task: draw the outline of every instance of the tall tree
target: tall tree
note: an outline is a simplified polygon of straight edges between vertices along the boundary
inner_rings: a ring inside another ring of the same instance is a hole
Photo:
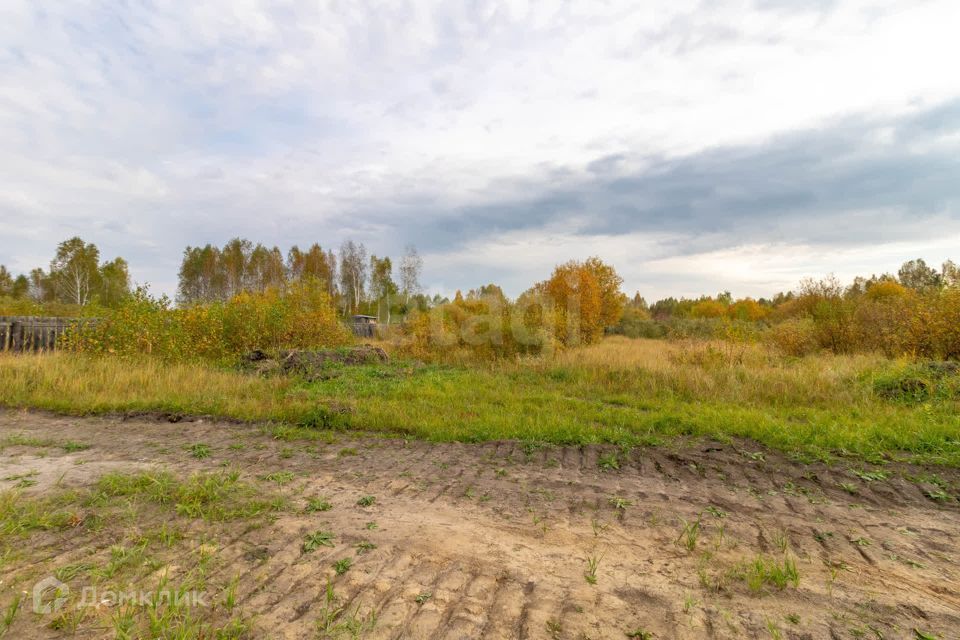
[[[247,288],[260,292],[264,291],[269,288],[279,288],[285,283],[285,267],[282,254],[277,247],[269,249],[258,243],[251,252],[245,266],[246,272],[245,280]]]
[[[102,264],[99,270],[99,277],[100,287],[98,294],[101,303],[107,306],[117,306],[130,292],[130,280],[127,262],[122,258],[118,257],[112,261]]]
[[[941,286],[941,275],[933,268],[928,266],[923,259],[917,259],[906,262],[902,265],[898,273],[899,279],[901,284],[909,288],[919,291]]]
[[[341,290],[344,297],[344,309],[357,311],[364,298],[367,276],[367,254],[366,249],[362,243],[354,243],[351,239],[341,245],[340,260],[340,274]]]
[[[14,299],[21,299],[27,297],[29,294],[29,290],[30,286],[28,277],[22,274],[14,280],[11,295]]]
[[[630,308],[636,309],[644,311],[648,311],[648,304],[638,291],[637,291],[632,299],[628,303]]]
[[[222,248],[220,255],[220,261],[225,285],[224,298],[230,298],[238,294],[247,288],[248,265],[253,246],[249,240],[238,238],[233,238]]]
[[[533,291],[547,297],[553,304],[558,338],[566,344],[581,342],[590,343],[600,339],[606,327],[614,326],[621,318],[626,297],[619,291],[622,279],[611,266],[604,263],[598,258],[593,257],[583,262],[572,261],[556,266],[550,279],[534,286]]]
[[[12,275],[4,265],[0,265],[0,296],[8,297],[12,297],[13,293],[14,279]]]
[[[220,249],[208,244],[203,247],[187,247],[184,252],[179,273],[179,279],[177,299],[180,304],[187,304],[197,302],[210,302],[224,297],[224,279],[220,262]]]
[[[611,327],[617,324],[622,314],[626,301],[626,297],[620,290],[623,280],[612,266],[606,264],[597,257],[590,257],[583,263],[583,267],[593,275],[597,282],[600,289],[601,301],[601,321],[604,327]],[[725,294],[729,297],[729,293]]]
[[[400,290],[404,298],[404,304],[408,303],[411,296],[414,296],[420,293],[421,287],[420,279],[423,267],[423,261],[416,249],[413,245],[408,245],[401,260],[399,270],[400,274]]]
[[[28,294],[30,298],[36,302],[45,302],[53,299],[53,289],[50,277],[46,274],[42,268],[34,268],[29,275],[29,281]]]
[[[385,257],[381,259],[372,254],[370,261],[370,287],[372,295],[377,304],[377,314],[379,319],[380,314],[381,303],[385,301],[387,314],[387,323],[389,326],[391,319],[391,297],[396,295],[398,288],[393,280],[392,271],[392,264],[389,257]]]
[[[948,260],[942,264],[941,279],[944,286],[952,288],[960,287],[960,266],[956,265],[952,260]]]
[[[290,280],[295,281],[300,280],[303,276],[305,268],[306,254],[300,249],[298,245],[293,245],[289,250],[287,256],[287,266],[288,276]]]
[[[329,294],[333,297],[335,292],[337,265],[336,258],[332,251],[325,252],[319,244],[315,243],[305,252],[296,246],[292,247],[288,253],[287,264],[291,279],[297,280],[307,277],[317,278],[325,283]]]
[[[80,237],[74,237],[60,243],[50,267],[50,276],[53,282],[56,296],[61,301],[81,305],[88,304],[92,295],[99,287],[99,251],[93,243],[85,243]]]

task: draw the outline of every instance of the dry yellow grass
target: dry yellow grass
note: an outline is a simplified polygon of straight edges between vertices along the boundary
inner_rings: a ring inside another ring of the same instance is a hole
[[[654,396],[666,392],[679,394],[690,399],[715,400],[749,403],[805,405],[870,402],[874,401],[869,386],[852,383],[878,369],[890,366],[890,362],[877,355],[834,355],[829,353],[801,358],[784,358],[762,344],[740,344],[721,341],[691,341],[669,342],[664,340],[636,339],[612,336],[597,344],[560,353],[545,366],[557,366],[586,371],[599,380],[616,373],[646,380],[645,389]]]
[[[39,355],[22,355],[0,354],[0,404],[16,407],[33,407],[69,413],[96,413],[142,411],[157,411],[191,414],[207,414],[251,420],[285,419],[310,408],[285,396],[292,383],[289,379],[248,376],[199,364],[170,364],[147,358],[133,362],[125,359],[84,357],[65,353]]]

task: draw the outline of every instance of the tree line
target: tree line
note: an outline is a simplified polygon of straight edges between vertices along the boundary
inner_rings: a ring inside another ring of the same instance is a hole
[[[241,238],[233,238],[221,248],[210,244],[200,247],[188,246],[184,252],[179,273],[177,302],[182,305],[226,301],[242,292],[262,292],[272,289],[282,289],[290,284],[308,279],[315,279],[321,282],[342,313],[369,313],[389,321],[394,313],[404,314],[412,307],[421,307],[430,303],[422,294],[421,278],[423,261],[414,246],[407,247],[396,268],[390,257],[369,254],[364,244],[348,240],[341,245],[338,253],[314,243],[304,250],[295,245],[284,254],[277,246],[270,248]]]
[[[613,332],[635,337],[706,337],[740,339],[766,339],[788,355],[801,356],[821,349],[836,353],[877,352],[890,356],[906,355],[937,359],[960,359],[960,268],[948,259],[938,270],[918,259],[905,262],[897,272],[856,278],[847,285],[833,276],[802,280],[797,290],[779,293],[769,299],[733,298],[729,292],[692,299],[667,298],[648,305],[638,293],[630,300]]]
[[[930,266],[922,258],[904,262],[896,274],[888,273],[866,277],[858,276],[847,286],[842,285],[832,275],[820,281],[809,278],[802,280],[797,290],[776,293],[773,297],[753,299],[749,297],[734,299],[729,290],[713,296],[703,296],[696,298],[683,298],[667,297],[649,305],[638,291],[628,302],[627,311],[634,316],[662,321],[674,318],[689,319],[727,318],[748,321],[775,320],[785,315],[789,315],[797,300],[815,290],[826,288],[849,299],[865,296],[876,297],[883,291],[912,292],[925,293],[952,288],[960,288],[960,267],[951,260],[945,261],[939,270]]]
[[[784,351],[798,355],[821,348],[837,352],[880,351],[892,355],[909,353],[960,359],[960,268],[950,259],[936,269],[921,259],[906,261],[897,272],[856,278],[847,285],[832,277],[803,280],[798,289],[763,298],[735,298],[728,292],[696,298],[668,297],[650,304],[637,292],[631,299],[621,293],[621,277],[598,257],[558,265],[550,276],[511,301],[495,283],[462,294],[458,291],[453,302],[439,296],[425,296],[420,281],[424,261],[411,245],[396,263],[388,256],[371,255],[363,244],[347,239],[336,252],[314,243],[305,249],[293,245],[286,253],[236,237],[221,247],[209,245],[185,248],[180,266],[177,302],[184,309],[229,302],[245,294],[283,295],[294,290],[322,292],[326,304],[341,315],[365,313],[389,322],[396,315],[411,319],[411,312],[434,310],[432,318],[413,319],[413,337],[425,345],[438,334],[467,335],[496,325],[500,335],[523,314],[520,324],[540,331],[536,344],[593,342],[609,331],[635,336],[657,337],[701,333],[725,338],[730,330],[768,333]],[[76,237],[60,242],[47,270],[40,268],[16,276],[0,265],[0,312],[7,314],[102,315],[102,310],[119,307],[132,295],[127,263],[122,257],[104,261],[97,246]],[[528,350],[528,346],[504,344],[504,352]],[[10,299],[30,304],[8,304]],[[55,303],[70,305],[58,310]]]
[[[4,265],[0,265],[0,298],[9,298],[15,300],[27,300],[37,303],[59,303],[82,306],[93,304],[109,307],[116,306],[130,294],[130,280],[127,262],[119,257],[109,261],[101,261],[100,251],[95,244],[84,242],[80,237],[74,237],[59,243],[48,270],[38,267],[25,274],[14,276]]]

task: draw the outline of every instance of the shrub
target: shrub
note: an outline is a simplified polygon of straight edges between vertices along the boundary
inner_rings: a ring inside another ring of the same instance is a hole
[[[459,296],[451,303],[440,305],[425,312],[414,312],[402,326],[398,349],[414,357],[425,359],[454,359],[463,354],[480,359],[492,359],[522,355],[536,355],[551,351],[558,345],[551,327],[551,310],[527,296],[517,303],[511,303],[499,296],[487,296],[465,299]]]
[[[647,314],[641,310],[637,309],[627,309],[616,326],[610,329],[609,333],[617,334],[632,338],[662,338],[666,336],[668,331],[666,325],[649,318]]]
[[[800,357],[808,355],[818,350],[819,346],[816,333],[816,326],[810,318],[797,318],[787,320],[773,326],[765,335],[766,341],[785,355],[789,356]]]
[[[960,288],[951,288],[940,291],[929,292],[919,298],[919,304],[906,323],[910,341],[910,350],[917,355],[931,359],[960,360]]]
[[[893,296],[869,298],[861,301],[854,313],[854,323],[856,335],[856,345],[859,350],[880,352],[889,357],[895,357],[911,351],[907,322],[910,312],[907,299]],[[881,286],[877,285],[871,291]]]
[[[721,302],[713,300],[703,300],[694,304],[690,312],[691,317],[696,318],[719,318],[724,317],[727,313],[727,307]]]
[[[713,340],[720,339],[735,342],[753,342],[758,340],[766,327],[758,323],[733,320],[721,317],[715,318],[681,318],[669,320],[666,324],[669,338],[677,340]]]
[[[875,395],[886,399],[907,403],[918,403],[933,399],[946,400],[955,400],[960,398],[960,364],[949,362],[930,361],[914,363],[877,375],[872,382]]]
[[[733,303],[727,310],[728,317],[743,321],[757,322],[766,319],[770,314],[770,310],[753,299],[746,298]]]
[[[63,348],[79,352],[128,356],[148,354],[175,361],[203,359],[229,360],[254,349],[302,348],[343,345],[351,341],[350,333],[339,320],[323,283],[308,281],[299,282],[284,290],[271,289],[258,293],[242,293],[227,301],[174,309],[166,297],[154,298],[142,287],[116,309],[106,312],[98,322],[81,326],[63,336]]]

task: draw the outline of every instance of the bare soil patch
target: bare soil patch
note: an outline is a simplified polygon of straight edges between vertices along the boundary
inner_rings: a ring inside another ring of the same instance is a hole
[[[162,576],[196,580],[195,552],[202,557],[202,583],[211,595],[200,618],[219,627],[240,619],[235,638],[368,638],[873,638],[960,637],[960,519],[956,469],[803,463],[747,442],[690,442],[662,448],[562,447],[517,443],[445,444],[368,437],[352,433],[299,431],[202,420],[172,423],[144,418],[68,418],[28,412],[0,412],[0,486],[27,502],[71,491],[94,495],[104,474],[170,473],[177,478],[231,472],[279,506],[265,517],[210,521],[160,503],[77,501],[75,524],[5,535],[0,587],[0,611],[42,577],[60,574],[75,595],[90,584],[110,582],[105,569],[116,549],[144,544],[143,558],[123,570],[132,583],[146,589]],[[7,638],[115,637],[117,612],[106,606],[82,615],[73,630],[33,611],[28,597],[12,619]],[[161,544],[159,531],[175,530],[176,543]],[[110,518],[101,518],[100,504],[111,504]]]

